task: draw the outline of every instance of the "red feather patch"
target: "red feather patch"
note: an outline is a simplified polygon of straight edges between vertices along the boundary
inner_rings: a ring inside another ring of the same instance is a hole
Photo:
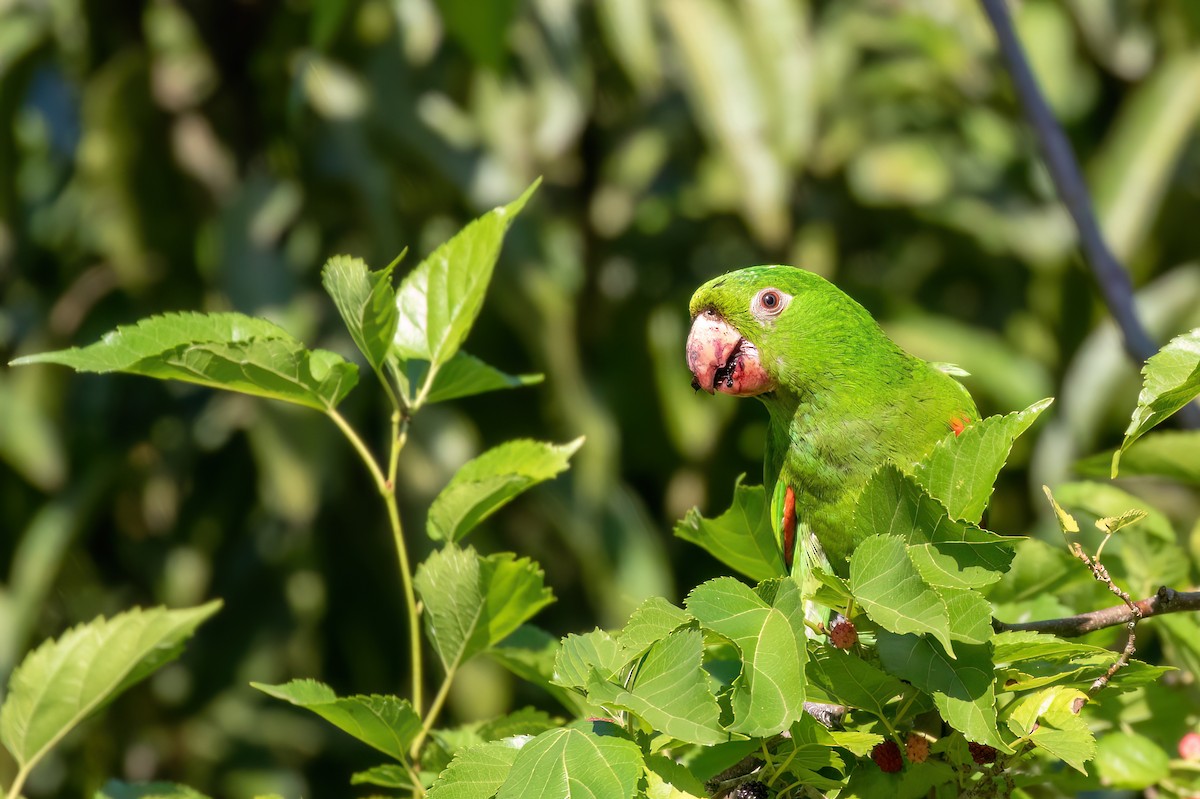
[[[782,519],[783,543],[783,551],[786,568],[790,571],[792,566],[794,554],[796,526],[795,505],[795,495],[791,486],[786,486]]]
[[[971,420],[965,416],[961,417],[957,416],[950,419],[949,425],[954,432],[956,437],[960,435],[970,422]]]

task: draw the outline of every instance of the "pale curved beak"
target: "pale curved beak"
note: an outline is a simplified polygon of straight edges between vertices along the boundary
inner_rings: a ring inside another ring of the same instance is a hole
[[[706,311],[698,315],[693,322],[686,344],[686,359],[693,376],[692,387],[713,394],[718,392],[741,397],[756,396],[776,389],[776,383],[763,366],[757,348],[715,311]]]
[[[714,381],[717,371],[728,362],[741,341],[742,336],[720,316],[712,312],[702,312],[695,317],[686,343],[686,357],[688,366],[694,377],[693,386],[711,394],[715,393]]]

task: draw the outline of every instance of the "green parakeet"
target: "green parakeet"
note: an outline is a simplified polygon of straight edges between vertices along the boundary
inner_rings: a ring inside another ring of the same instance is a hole
[[[695,389],[761,399],[769,413],[763,485],[775,490],[772,514],[787,565],[792,568],[798,533],[802,547],[814,544],[805,556],[827,559],[834,571],[844,575],[855,544],[846,526],[865,482],[878,467],[890,461],[902,467],[916,462],[951,431],[959,433],[979,415],[967,391],[945,371],[909,354],[892,342],[862,306],[820,276],[790,266],[754,266],[726,274],[702,285],[690,299],[691,327],[685,351]]]

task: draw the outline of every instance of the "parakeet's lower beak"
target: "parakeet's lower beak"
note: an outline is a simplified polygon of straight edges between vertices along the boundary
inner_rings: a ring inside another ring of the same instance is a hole
[[[713,394],[717,391],[737,396],[754,396],[774,389],[775,385],[762,366],[757,349],[715,311],[705,311],[696,316],[687,340],[686,351],[687,364],[693,375],[693,387]]]

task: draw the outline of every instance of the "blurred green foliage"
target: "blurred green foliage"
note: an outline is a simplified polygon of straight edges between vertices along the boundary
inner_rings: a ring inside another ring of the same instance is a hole
[[[758,482],[765,416],[755,404],[692,395],[682,355],[689,292],[712,274],[756,262],[795,262],[831,278],[866,305],[901,344],[926,359],[959,363],[984,413],[1011,412],[1051,394],[1060,399],[1001,479],[990,527],[1015,534],[1054,530],[1028,486],[1068,479],[1074,460],[1118,441],[1138,386],[1076,254],[1073,230],[1035,158],[981,12],[971,0],[796,2],[792,0],[526,0],[302,0],[202,3],[185,0],[0,0],[0,356],[91,342],[105,330],[161,311],[233,309],[273,319],[304,340],[351,356],[355,350],[318,285],[325,257],[347,252],[382,268],[406,245],[419,258],[483,209],[511,199],[540,174],[546,182],[509,236],[488,303],[467,347],[505,372],[545,372],[545,384],[431,409],[415,428],[401,471],[410,530],[456,467],[489,445],[518,435],[587,440],[569,474],[494,516],[475,545],[534,556],[560,600],[539,618],[555,634],[620,624],[646,595],[674,597],[722,568],[667,532],[689,507],[725,508],[738,473]],[[0,677],[30,644],[76,621],[138,605],[226,602],[180,660],[122,699],[36,773],[31,796],[80,796],[110,776],[175,779],[220,795],[340,795],[347,771],[371,764],[356,744],[249,689],[248,682],[315,676],[345,692],[395,692],[405,679],[403,613],[388,538],[368,476],[324,420],[298,409],[182,386],[32,368],[0,371]],[[1019,29],[1049,99],[1087,168],[1107,235],[1133,272],[1146,322],[1159,339],[1200,324],[1196,220],[1200,214],[1200,6],[1191,1],[1025,0],[1016,9]],[[515,704],[546,702],[489,666],[475,664],[451,700],[457,719],[483,718]],[[1144,481],[1128,488],[1152,494],[1194,558],[1200,551],[1195,501]],[[381,441],[388,421],[378,391],[355,392],[344,409]]]

